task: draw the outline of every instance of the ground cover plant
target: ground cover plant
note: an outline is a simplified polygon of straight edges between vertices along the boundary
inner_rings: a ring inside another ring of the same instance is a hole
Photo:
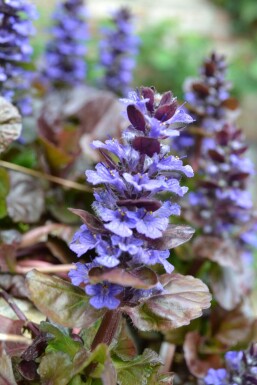
[[[254,288],[254,251],[257,227],[256,215],[249,188],[250,180],[255,171],[247,152],[247,145],[242,131],[235,125],[240,109],[227,78],[226,58],[213,52],[203,62],[198,77],[187,79],[181,89],[185,102],[180,102],[168,88],[160,94],[155,87],[138,84],[134,91],[131,86],[138,53],[143,44],[135,33],[133,13],[125,7],[110,14],[110,24],[101,29],[98,63],[88,85],[87,48],[90,44],[89,15],[82,0],[64,0],[57,3],[53,16],[48,41],[41,56],[33,60],[30,38],[34,32],[33,21],[38,16],[34,7],[26,0],[0,0],[0,155],[1,193],[0,210],[0,384],[6,385],[136,385],[194,384],[205,385],[253,385],[257,383],[257,324],[252,299]]]

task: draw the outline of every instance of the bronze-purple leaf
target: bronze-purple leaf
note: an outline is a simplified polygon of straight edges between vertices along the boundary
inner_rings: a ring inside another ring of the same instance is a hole
[[[139,289],[149,289],[155,286],[158,282],[157,276],[155,272],[149,268],[145,267],[141,267],[128,271],[120,268],[116,268],[105,270],[97,267],[91,269],[88,274],[89,278],[92,283],[98,283],[103,281],[107,281],[111,283],[118,284],[125,286],[132,287]]]
[[[235,270],[230,267],[220,266],[217,265],[212,267],[209,276],[210,286],[212,290],[214,296],[216,300],[223,309],[228,310],[232,310],[240,303],[242,299],[245,294],[242,289],[241,285],[242,283],[240,279],[240,272],[236,272]]]
[[[210,149],[208,152],[208,153],[211,158],[212,159],[217,162],[222,163],[225,161],[225,158],[223,154],[218,151],[214,149]]]
[[[146,123],[145,120],[144,115],[133,105],[129,105],[127,108],[127,114],[130,121],[134,128],[140,131],[145,132]]]
[[[34,339],[32,344],[25,350],[21,356],[22,359],[26,361],[32,361],[39,357],[44,353],[47,346],[47,341],[50,339],[45,335],[47,334],[43,333],[39,335]]]
[[[214,75],[216,69],[216,65],[212,62],[206,62],[204,68],[205,66],[205,75],[209,77]]]
[[[142,94],[145,99],[149,99],[150,100],[146,103],[146,107],[149,112],[153,112],[154,108],[154,90],[152,88],[148,87],[142,87],[141,90]]]
[[[37,370],[37,366],[38,366],[35,361],[30,361],[22,360],[18,365],[18,369],[21,375],[27,380],[31,381],[35,380],[38,376]]]
[[[229,181],[232,182],[237,181],[241,181],[249,177],[249,173],[245,172],[237,172],[239,173],[234,173],[230,175],[229,176]]]
[[[159,121],[164,122],[170,119],[175,113],[177,108],[177,104],[175,100],[173,103],[162,105],[156,110],[154,117],[159,120]]]
[[[170,104],[172,101],[172,96],[173,96],[171,91],[168,91],[163,94],[161,99],[159,105],[160,106],[167,104]]]
[[[143,199],[134,199],[136,200],[130,199],[126,199],[117,201],[117,205],[121,207],[121,206],[132,207],[136,207],[140,208],[142,207],[146,209],[147,211],[151,211],[153,212],[159,209],[162,205],[160,201],[156,200],[145,199],[141,198]]]
[[[162,331],[166,331],[177,328],[184,325],[188,325],[190,321],[201,316],[202,314],[202,310],[208,308],[210,305],[211,296],[207,287],[202,281],[191,276],[183,276],[179,274],[165,274],[160,277],[160,283],[163,285],[164,291],[163,293],[146,298],[141,299],[140,304],[132,308],[125,305],[122,309],[125,313],[129,315],[135,325],[139,330],[146,331],[155,330]]]
[[[218,183],[214,181],[208,180],[202,180],[200,181],[199,182],[199,186],[202,187],[209,189],[213,188],[213,189],[218,187]]]
[[[75,328],[88,327],[103,315],[104,310],[95,310],[89,303],[89,299],[80,287],[74,286],[70,283],[59,278],[60,277],[46,275],[35,270],[31,270],[26,277],[27,285],[29,292],[29,297],[38,309],[51,320],[65,327]]]
[[[232,240],[228,239],[222,239],[218,237],[213,236],[209,236],[199,236],[194,240],[193,245],[193,249],[194,255],[201,258],[205,258],[217,263],[221,266],[231,267],[233,269],[239,271],[242,269],[242,265],[240,262],[240,258],[238,252],[235,245]]]
[[[147,238],[148,242],[149,245],[154,248],[158,250],[162,250],[171,249],[177,247],[186,242],[190,240],[193,235],[195,231],[194,229],[189,226],[177,225],[172,225],[170,224],[166,230],[164,232],[162,237],[158,239],[152,240],[154,239]]]
[[[184,344],[184,354],[187,365],[191,373],[198,378],[204,377],[209,369],[212,368],[216,369],[221,367],[222,363],[221,358],[218,354],[211,354],[205,355],[203,359],[200,356],[200,350],[201,346],[204,342],[204,338],[199,335],[197,331],[187,333]]]
[[[256,340],[257,322],[255,318],[251,316],[249,318],[249,311],[245,309],[239,305],[239,307],[229,312],[226,311],[220,319],[220,324],[219,324],[214,337],[220,343],[227,347],[231,347],[237,345],[238,343],[242,344],[249,345],[251,341]]]
[[[136,137],[133,141],[132,145],[134,149],[138,151],[142,154],[148,155],[148,156],[152,157],[155,153],[159,154],[160,152],[160,145],[159,141],[153,138],[143,137]]]
[[[237,99],[233,97],[231,97],[227,99],[222,102],[222,106],[228,109],[233,111],[238,109],[239,107],[239,103]]]
[[[201,83],[193,83],[192,86],[193,90],[199,94],[200,96],[205,97],[209,94],[209,89],[205,84]]]
[[[84,210],[78,209],[69,208],[70,211],[81,218],[83,222],[88,228],[88,229],[94,233],[105,233],[107,232],[100,221],[92,214]]]

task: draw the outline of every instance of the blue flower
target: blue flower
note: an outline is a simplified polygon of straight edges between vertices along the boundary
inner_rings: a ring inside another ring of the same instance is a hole
[[[110,309],[110,310],[114,309],[118,307],[120,303],[120,300],[115,297],[123,291],[123,287],[105,282],[97,284],[93,285],[87,285],[85,289],[86,293],[91,296],[90,301],[89,301],[91,305],[97,309],[106,308]]]
[[[213,369],[209,369],[208,373],[207,374],[204,379],[206,385],[230,385],[228,381],[226,369],[216,369],[218,370]]]
[[[132,229],[135,228],[137,221],[137,217],[133,212],[129,212],[126,208],[120,208],[114,211],[107,208],[102,208],[102,209],[98,211],[98,213],[101,218],[104,222],[108,222],[110,223],[104,225],[105,228],[109,230],[115,234],[120,236],[123,237],[127,237],[132,235],[133,234]]]
[[[72,284],[78,286],[82,283],[86,284],[87,282],[88,284],[88,276],[89,266],[85,264],[79,262],[74,264],[76,267],[76,269],[72,269],[68,274],[68,275],[71,280]]]
[[[243,352],[241,351],[230,351],[225,354],[225,358],[227,366],[234,370],[239,371],[240,369],[241,364],[243,357]]]
[[[72,241],[70,244],[70,249],[77,254],[78,258],[84,254],[89,250],[93,249],[96,247],[100,240],[99,235],[95,235],[91,233],[88,229],[86,225],[81,225],[80,230],[75,233],[73,237]]]
[[[161,238],[162,234],[166,229],[168,225],[169,221],[168,219],[170,215],[180,215],[180,210],[179,206],[175,203],[173,204],[169,202],[165,202],[161,208],[154,212],[150,212],[144,209],[137,210],[136,215],[137,218],[136,229],[140,234],[143,234],[152,239]]]
[[[97,244],[96,250],[99,256],[96,257],[95,260],[98,264],[107,267],[111,268],[116,266],[120,263],[119,258],[122,252],[118,247],[113,247],[109,241],[105,241],[101,240],[98,245]]]
[[[89,170],[87,172],[86,170],[86,174],[88,182],[93,184],[94,185],[106,183],[113,185],[113,186],[122,191],[124,190],[125,186],[124,182],[121,178],[118,172],[114,169],[114,170],[107,167],[104,164],[100,163],[96,165],[96,171]]]

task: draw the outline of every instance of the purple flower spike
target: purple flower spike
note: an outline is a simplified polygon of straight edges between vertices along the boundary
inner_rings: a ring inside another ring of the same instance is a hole
[[[227,64],[224,56],[212,53],[204,62],[200,70],[200,77],[195,79],[190,78],[186,80],[184,87],[186,100],[190,106],[190,110],[197,126],[203,130],[203,134],[211,134],[220,130],[226,122],[233,123],[238,116],[238,105],[235,99],[230,97],[229,91],[231,87],[230,83],[226,80]],[[181,152],[184,151],[187,156],[194,157],[197,147],[199,153],[199,148],[204,154],[208,148],[213,145],[212,138],[197,135],[193,135],[185,129],[179,138],[175,138],[173,144],[175,149]],[[177,114],[183,116],[183,109]]]
[[[53,20],[54,24],[51,30],[52,40],[48,43],[45,54],[45,60],[44,67],[42,70],[42,80],[49,86],[54,88],[75,86],[78,85],[85,80],[86,74],[86,65],[85,60],[86,48],[85,44],[88,38],[88,30],[87,25],[84,19],[87,13],[83,0],[64,0],[57,5],[53,15]]]
[[[17,106],[23,116],[30,115],[32,111],[31,100],[27,92],[31,87],[31,82],[34,75],[30,72],[24,69],[24,65],[30,62],[33,50],[30,44],[30,38],[34,33],[34,28],[31,21],[36,18],[37,14],[33,5],[24,0],[17,1],[5,0],[0,0],[0,60],[1,64],[0,73],[0,92],[3,97]]]
[[[124,140],[121,144],[116,140],[108,140],[104,143],[97,141],[93,141],[93,147],[100,150],[105,159],[107,164],[101,163],[97,164],[94,170],[88,170],[86,174],[88,182],[97,187],[94,193],[95,201],[92,206],[96,215],[85,213],[81,215],[85,223],[74,236],[70,247],[79,257],[85,254],[85,258],[92,257],[93,253],[88,251],[95,249],[95,255],[92,262],[97,269],[86,275],[81,267],[77,264],[77,270],[70,273],[73,284],[87,284],[85,290],[87,294],[91,296],[90,304],[97,309],[103,308],[114,309],[122,303],[129,303],[162,291],[162,284],[156,279],[154,287],[142,289],[127,286],[125,280],[123,287],[121,277],[127,277],[135,273],[135,277],[147,268],[150,275],[155,277],[154,269],[156,265],[162,265],[164,271],[171,275],[173,267],[169,262],[169,250],[163,250],[162,239],[169,224],[169,218],[173,215],[180,215],[180,207],[176,202],[177,197],[183,196],[188,191],[186,187],[181,186],[181,176],[193,177],[193,172],[191,166],[184,166],[182,160],[168,154],[171,148],[162,140],[182,127],[190,120],[186,113],[176,123],[176,129],[169,121],[172,117],[181,116],[180,108],[170,91],[161,97],[151,88],[144,87],[129,95],[125,102],[129,124],[123,135]],[[102,274],[102,282],[96,284],[89,279],[96,274]],[[156,120],[164,126],[155,131],[154,138],[152,124],[156,124]],[[170,196],[163,203],[161,199],[162,192]],[[86,271],[93,266],[87,264]]]
[[[132,76],[132,72],[135,66],[135,57],[138,51],[139,39],[138,37],[134,35],[132,20],[132,16],[127,8],[122,8],[114,13],[112,21],[113,26],[109,28],[104,28],[102,31],[104,37],[100,44],[100,63],[104,70],[104,75],[102,82],[103,87],[119,95],[125,95],[128,91],[133,78]]]

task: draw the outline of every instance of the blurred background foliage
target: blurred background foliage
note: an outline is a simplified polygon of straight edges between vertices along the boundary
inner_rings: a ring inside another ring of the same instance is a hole
[[[232,22],[232,25],[234,32],[240,35],[244,34],[248,36],[251,35],[256,35],[257,27],[257,9],[255,0],[212,0],[214,4],[216,4],[222,7],[230,13]]]
[[[141,19],[140,15],[135,14],[136,18],[135,23],[141,39],[141,44],[134,81],[134,85],[149,84],[155,85],[161,91],[165,91],[168,85],[172,88],[175,94],[182,98],[183,92],[181,86],[185,78],[189,76],[197,76],[197,70],[203,58],[212,50],[216,50],[216,42],[212,37],[192,31],[181,29],[180,21],[173,19],[163,19],[147,25]],[[229,62],[230,66],[228,75],[233,84],[233,93],[241,100],[245,94],[256,92],[257,80],[257,5],[256,0],[206,0],[207,3],[218,5],[224,12],[228,13],[231,32],[231,46],[235,46],[229,54]],[[98,59],[98,43],[100,39],[100,28],[108,22],[108,18],[100,19],[90,12],[88,20],[90,27],[90,38],[88,42],[88,53],[86,58],[88,65],[88,74],[87,81],[92,84],[99,74]],[[36,2],[39,9],[40,16],[36,22],[36,26],[39,32],[33,39],[34,53],[34,59],[39,60],[49,36],[48,31],[51,24],[51,15],[55,1],[51,0],[47,8],[43,2]],[[124,5],[131,6],[133,12],[133,1],[123,1]]]

